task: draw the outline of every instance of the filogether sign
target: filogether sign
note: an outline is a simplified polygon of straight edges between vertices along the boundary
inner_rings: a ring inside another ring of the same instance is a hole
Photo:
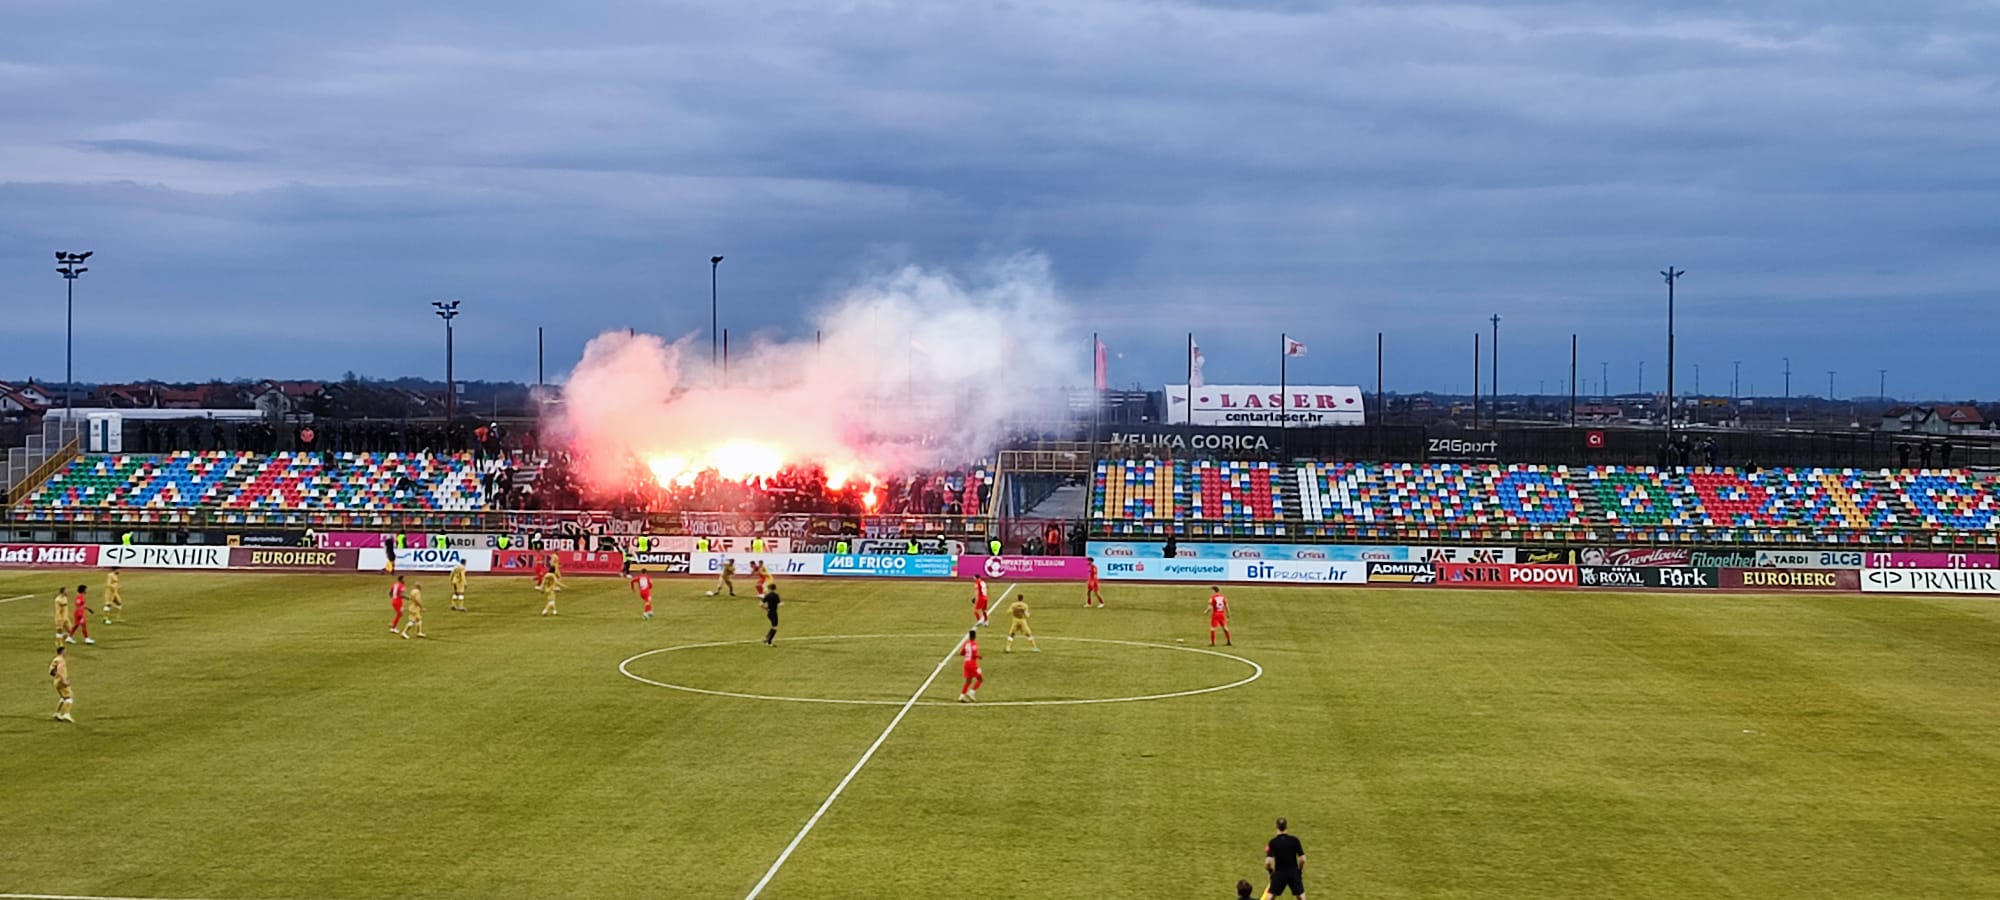
[[[1365,425],[1366,421],[1362,390],[1356,386],[1260,385],[1205,385],[1191,388],[1187,385],[1166,385],[1167,423],[1218,426],[1290,425],[1304,427]]]

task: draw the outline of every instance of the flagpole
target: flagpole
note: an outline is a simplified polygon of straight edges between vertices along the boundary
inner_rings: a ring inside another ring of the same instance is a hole
[[[1195,346],[1193,334],[1189,332],[1187,336],[1187,365],[1186,394],[1184,405],[1188,427],[1192,434],[1192,399],[1195,358]]]
[[[1288,404],[1288,399],[1286,395],[1288,390],[1287,377],[1288,351],[1289,339],[1287,334],[1281,333],[1281,371],[1279,405],[1279,412],[1281,419],[1281,427],[1289,428],[1289,417],[1285,414]]]

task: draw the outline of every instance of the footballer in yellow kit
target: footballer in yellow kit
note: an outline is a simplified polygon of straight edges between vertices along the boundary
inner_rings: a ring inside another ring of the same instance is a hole
[[[59,644],[66,642],[74,644],[74,639],[69,636],[70,612],[71,606],[67,588],[59,587],[54,598],[54,606],[56,630],[56,639]]]
[[[466,575],[467,571],[465,566],[462,562],[454,566],[450,574],[449,579],[452,595],[451,609],[457,611],[467,611],[465,601]]]
[[[1034,652],[1039,652],[1039,646],[1028,624],[1029,609],[1023,597],[1018,597],[1009,607],[1009,630],[1003,652],[1010,653],[1014,639],[1017,634],[1026,637]]]
[[[542,616],[557,615],[556,602],[556,595],[562,586],[560,573],[552,568],[544,578],[541,586],[542,594],[545,600],[545,605]]]
[[[58,645],[55,650],[55,655],[51,662],[49,673],[58,696],[58,702],[54,716],[56,720],[74,722],[71,711],[73,700],[64,646]]]
[[[107,572],[105,580],[106,601],[103,610],[105,624],[112,624],[114,614],[122,621],[122,596],[120,586],[120,577],[118,569],[114,567]]]
[[[409,615],[399,634],[405,639],[411,638],[410,629],[415,628],[419,638],[426,638],[423,627],[423,614],[424,608],[421,585],[411,585],[408,592],[408,607]]]

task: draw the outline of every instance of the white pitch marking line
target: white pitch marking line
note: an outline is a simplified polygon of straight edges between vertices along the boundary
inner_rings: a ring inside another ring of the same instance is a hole
[[[1243,657],[1210,649],[1160,643],[1051,635],[1040,635],[1054,641],[1099,643],[1211,655],[1243,664],[1252,670],[1249,675],[1231,683],[1181,691],[1136,696],[1053,700],[981,701],[977,707],[1067,706],[1156,701],[1218,692],[1245,686],[1260,679],[1265,672],[1259,663]],[[695,694],[760,701],[863,706],[898,706],[902,701],[778,696],[708,689],[653,680],[633,673],[627,666],[632,662],[655,655],[675,651],[762,643],[758,640],[734,640],[691,644],[642,652],[621,662],[618,670],[627,677],[644,684]],[[811,635],[791,638],[793,642],[915,638],[933,637],[919,634],[866,634],[862,635]],[[951,701],[920,701],[917,706],[957,706]]]
[[[0,599],[0,603],[8,603],[22,600],[33,599],[34,595],[30,594],[28,595],[21,595],[4,599]],[[14,895],[0,894],[0,898],[11,897],[25,897],[30,895]]]
[[[0,900],[188,900],[188,898],[162,898],[118,897],[87,895],[25,893],[0,893]]]
[[[908,713],[928,690],[950,661],[960,653],[965,641],[961,638],[940,660],[929,675],[903,705],[881,733],[803,826],[767,871],[746,896],[744,900],[755,900],[817,823]],[[1010,585],[1002,595],[1002,601],[1015,587]]]

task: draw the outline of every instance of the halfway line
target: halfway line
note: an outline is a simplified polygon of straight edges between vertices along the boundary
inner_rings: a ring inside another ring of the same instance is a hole
[[[881,733],[803,826],[767,871],[746,896],[744,900],[755,900],[767,886],[781,867],[907,714],[914,707],[944,669],[959,652],[965,642],[961,639],[940,660],[929,675],[899,710]],[[1017,585],[1010,584],[999,599],[1003,600]]]
[[[0,599],[0,603],[6,603],[29,599],[31,599],[36,595],[23,595],[2,599]],[[0,894],[0,897],[26,897],[29,895],[12,895]]]
[[[111,897],[105,896],[57,894],[17,893],[0,893],[0,900],[166,900],[166,898]]]

